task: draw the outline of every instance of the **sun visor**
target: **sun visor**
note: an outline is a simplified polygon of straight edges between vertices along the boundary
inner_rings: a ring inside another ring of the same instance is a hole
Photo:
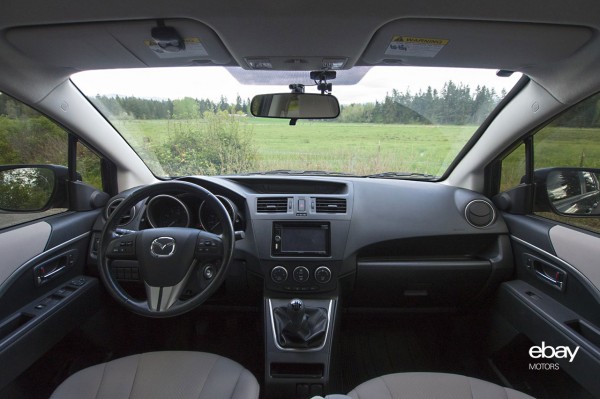
[[[8,41],[21,52],[33,59],[44,64],[81,70],[115,68],[158,67],[196,65],[223,65],[230,64],[232,59],[228,51],[213,30],[198,21],[184,19],[166,20],[126,21],[102,23],[59,25],[13,28],[7,31],[6,36]],[[180,40],[176,45],[172,45],[172,40]]]
[[[376,32],[362,57],[362,65],[389,64],[430,66],[493,68],[515,70],[539,64],[557,61],[568,57],[589,41],[593,33],[591,29],[584,27],[523,23],[420,19],[403,19],[386,24]]]

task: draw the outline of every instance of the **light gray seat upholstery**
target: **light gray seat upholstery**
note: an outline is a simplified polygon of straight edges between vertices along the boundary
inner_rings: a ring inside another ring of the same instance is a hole
[[[529,395],[485,381],[460,375],[439,373],[400,373],[387,375],[370,380],[360,385],[347,395],[353,399],[534,399]]]
[[[167,351],[163,352],[153,352],[129,356],[87,368],[71,376],[60,385],[50,399],[143,399],[166,399],[257,399],[259,395],[259,386],[254,376],[239,364],[227,358],[212,354],[199,352]]]

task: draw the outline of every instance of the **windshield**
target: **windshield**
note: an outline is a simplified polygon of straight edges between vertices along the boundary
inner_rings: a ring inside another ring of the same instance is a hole
[[[256,94],[291,92],[288,85],[294,83],[307,84],[305,92],[318,93],[315,86],[308,86],[309,72],[246,71],[239,68],[199,67],[89,71],[73,75],[71,79],[141,157],[155,175],[162,177],[189,175],[216,175],[260,173],[315,174],[335,173],[364,176],[433,179],[441,177],[456,156],[480,125],[517,81],[521,74],[514,74],[510,77],[498,77],[495,70],[402,67],[390,66],[338,71],[338,78],[332,81],[332,94],[338,98],[342,108],[339,117],[332,120],[302,120],[292,127],[287,120],[256,118],[249,111],[251,99]]]

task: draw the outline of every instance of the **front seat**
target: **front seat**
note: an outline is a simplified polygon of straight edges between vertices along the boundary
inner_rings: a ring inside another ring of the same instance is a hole
[[[534,399],[529,395],[485,381],[460,375],[439,373],[400,373],[387,375],[370,380],[358,386],[347,395],[330,395],[325,399],[432,399]]]
[[[257,399],[259,395],[259,386],[255,377],[239,364],[229,359],[213,354],[198,352],[174,351],[142,353],[90,367],[73,374],[56,389],[50,399],[154,399],[172,398],[177,399]]]

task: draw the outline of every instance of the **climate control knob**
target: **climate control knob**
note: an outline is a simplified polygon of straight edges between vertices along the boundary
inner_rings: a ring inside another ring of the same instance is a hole
[[[306,267],[302,266],[297,266],[293,271],[293,278],[296,282],[301,283],[303,283],[309,280],[310,276],[310,272],[309,271]]]
[[[281,283],[287,280],[288,276],[288,272],[286,268],[282,266],[279,265],[274,267],[271,271],[271,278],[273,282],[277,283]]]
[[[332,272],[331,271],[328,267],[324,266],[319,266],[315,271],[315,280],[320,283],[322,284],[326,284],[327,283],[331,280],[332,276]]]

